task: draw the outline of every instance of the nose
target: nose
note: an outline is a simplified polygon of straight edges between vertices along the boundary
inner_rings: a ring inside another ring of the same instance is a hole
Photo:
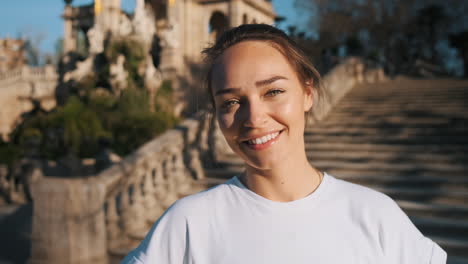
[[[245,112],[244,116],[245,116],[243,124],[245,127],[256,128],[263,127],[267,120],[267,116],[265,107],[259,102],[250,101],[252,102],[248,102],[245,106]]]

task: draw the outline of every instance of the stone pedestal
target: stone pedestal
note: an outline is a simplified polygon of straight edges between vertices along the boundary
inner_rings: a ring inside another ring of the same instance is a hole
[[[108,264],[105,218],[103,208],[105,193],[104,185],[84,180],[75,180],[44,177],[32,186],[33,206],[32,244],[30,264],[82,264],[87,263]]]
[[[76,33],[74,29],[72,19],[71,21],[72,12],[72,8],[70,5],[66,5],[65,7],[63,16],[64,20],[64,31],[63,46],[63,50],[64,54],[71,52],[76,50]]]
[[[240,25],[243,23],[242,18],[242,6],[243,2],[239,0],[234,0],[229,2],[229,23],[230,27],[235,27]]]

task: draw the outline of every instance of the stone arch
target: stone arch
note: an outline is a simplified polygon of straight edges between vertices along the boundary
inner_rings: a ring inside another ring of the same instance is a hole
[[[214,11],[216,12],[213,12],[209,20],[209,25],[208,25],[210,40],[214,42],[221,33],[228,29],[229,25],[229,21],[227,16],[223,13],[219,11]]]

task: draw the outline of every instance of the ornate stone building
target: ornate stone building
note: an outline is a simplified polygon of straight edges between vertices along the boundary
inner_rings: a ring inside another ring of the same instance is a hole
[[[163,79],[171,79],[179,102],[184,102],[178,109],[189,109],[195,95],[200,88],[200,74],[201,50],[216,39],[219,34],[227,28],[246,23],[260,23],[273,24],[276,16],[270,1],[265,0],[137,0],[134,14],[128,14],[121,10],[121,0],[97,0],[91,5],[75,7],[70,5],[71,0],[66,0],[67,4],[64,11],[63,17],[65,21],[64,44],[64,52],[74,52],[77,47],[78,33],[87,36],[89,46],[97,53],[102,51],[102,45],[104,36],[110,35],[125,37],[132,35],[139,38],[150,47],[154,64],[159,70]],[[95,34],[96,29],[101,33]]]
[[[14,39],[7,38],[3,39],[0,39],[0,73],[21,68],[25,63],[25,58],[24,49],[25,41],[18,39]]]

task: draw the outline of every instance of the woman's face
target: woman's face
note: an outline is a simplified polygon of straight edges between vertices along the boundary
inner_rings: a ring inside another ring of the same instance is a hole
[[[271,169],[276,165],[304,154],[304,112],[309,110],[313,104],[311,87],[304,89],[299,80],[296,73],[285,57],[269,43],[260,41],[244,41],[233,46],[226,50],[217,61],[212,72],[212,90],[216,107],[216,117],[222,131],[229,145],[248,165],[258,169],[267,170]]]

